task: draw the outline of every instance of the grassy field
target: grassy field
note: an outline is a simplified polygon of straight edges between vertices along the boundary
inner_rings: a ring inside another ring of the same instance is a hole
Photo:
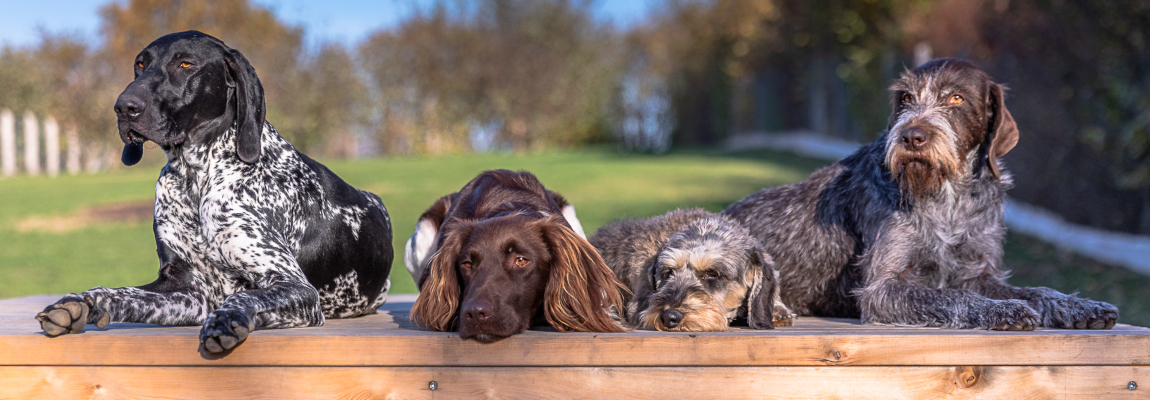
[[[393,293],[415,293],[414,285],[402,264],[402,246],[413,230],[416,217],[438,196],[457,190],[481,170],[498,168],[530,170],[546,185],[574,202],[588,235],[603,224],[619,218],[657,215],[678,207],[700,206],[715,212],[759,188],[799,181],[825,162],[780,153],[759,151],[742,153],[680,152],[661,156],[623,155],[610,151],[590,149],[579,151],[507,156],[491,154],[428,158],[408,157],[325,163],[350,184],[379,194],[390,210],[394,226],[396,258],[392,271]],[[148,210],[159,165],[140,166],[103,174],[58,177],[53,179],[20,177],[0,181],[0,298],[46,293],[79,292],[98,285],[111,287],[143,284],[154,280],[158,266]],[[1121,309],[1123,323],[1150,325],[1150,277],[1063,253],[1041,242],[1013,234],[1007,240],[1007,266],[1015,271],[1014,284],[1047,286],[1116,304]]]

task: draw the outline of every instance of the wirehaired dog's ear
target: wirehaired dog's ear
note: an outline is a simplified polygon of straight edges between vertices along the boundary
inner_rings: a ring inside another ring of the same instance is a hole
[[[252,164],[259,160],[261,152],[261,137],[264,126],[265,116],[265,105],[263,88],[252,66],[240,52],[233,49],[226,49],[225,58],[228,71],[226,79],[235,89],[236,124],[237,130],[235,143],[237,155],[244,163]]]
[[[419,326],[440,331],[456,331],[458,320],[458,311],[462,292],[456,262],[460,250],[470,234],[471,226],[459,224],[449,230],[443,244],[431,258],[420,280],[419,295],[411,310],[411,320]]]
[[[989,98],[987,104],[990,121],[986,138],[986,142],[989,146],[987,162],[991,172],[997,180],[1001,174],[996,160],[1011,150],[1017,143],[1019,139],[1019,132],[1012,116],[1005,106],[1004,99],[1004,88],[1001,84],[989,83]]]
[[[751,251],[751,270],[754,275],[747,302],[747,321],[749,326],[754,329],[774,329],[774,307],[779,295],[779,285],[772,258],[766,253],[757,248]]]
[[[615,316],[624,307],[620,290],[627,291],[626,287],[619,282],[593,246],[560,221],[562,217],[556,215],[537,222],[551,253],[550,273],[544,296],[544,315],[551,326],[560,331],[623,332],[627,330]]]

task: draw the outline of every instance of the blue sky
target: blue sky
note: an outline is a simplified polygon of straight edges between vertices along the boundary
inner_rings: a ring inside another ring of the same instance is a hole
[[[393,26],[419,9],[427,9],[435,0],[356,0],[352,1],[250,0],[274,10],[283,22],[305,27],[306,43],[313,44],[328,40],[334,40],[349,44],[357,42],[376,30]],[[4,11],[0,19],[0,45],[19,46],[29,46],[38,42],[40,28],[52,32],[73,32],[96,39],[99,24],[98,9],[111,0],[46,0],[38,1],[16,0],[0,0],[0,10]],[[653,7],[657,7],[664,0],[642,0],[620,1],[600,0],[591,5],[598,18],[614,22],[617,26],[628,26],[643,18]]]

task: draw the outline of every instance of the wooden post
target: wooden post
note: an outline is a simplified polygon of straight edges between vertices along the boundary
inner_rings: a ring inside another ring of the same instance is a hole
[[[8,109],[2,109],[0,112],[0,166],[3,176],[12,176],[16,174],[15,125],[14,114]]]
[[[44,122],[45,150],[45,157],[46,171],[49,176],[54,177],[58,175],[60,167],[59,130],[58,124],[54,116],[48,115]]]
[[[39,175],[40,171],[39,150],[39,129],[38,122],[35,115],[30,111],[26,111],[23,118],[23,126],[25,150],[25,165],[26,171],[29,175],[34,176]]]
[[[69,174],[75,175],[81,171],[81,146],[78,132],[75,125],[70,125],[65,134],[66,156],[66,169]]]

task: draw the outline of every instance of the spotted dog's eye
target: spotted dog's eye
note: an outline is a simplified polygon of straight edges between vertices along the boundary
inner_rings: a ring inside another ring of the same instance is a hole
[[[704,279],[711,280],[716,279],[719,277],[719,273],[717,271],[713,270],[708,270],[704,272]]]
[[[465,261],[459,264],[463,268],[467,269],[471,269],[472,267],[472,263],[469,261]]]
[[[964,98],[961,95],[955,94],[949,98],[949,103],[952,105],[956,105],[960,104],[964,102]]]
[[[913,99],[911,95],[909,94],[904,94],[901,99],[902,102],[905,103],[910,103]]]
[[[516,265],[521,267],[525,265],[529,262],[526,258],[522,257],[516,257],[515,262]]]
[[[144,67],[144,63],[142,62],[137,62],[136,65],[136,67],[142,68]]]
[[[181,62],[180,67],[183,68],[187,68],[191,66],[192,64],[189,62],[184,61],[186,62]]]

